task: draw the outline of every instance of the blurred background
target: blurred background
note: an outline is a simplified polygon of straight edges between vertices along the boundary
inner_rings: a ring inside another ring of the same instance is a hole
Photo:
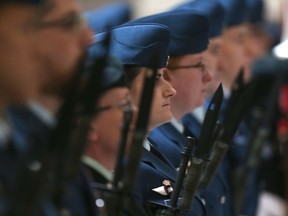
[[[151,14],[158,12],[164,11],[182,2],[187,1],[185,0],[126,0],[127,3],[131,6],[133,14],[133,18],[137,18],[143,16]],[[281,6],[281,1],[284,1],[282,0],[264,0],[266,5],[266,17],[271,21],[279,21],[281,16],[280,10]],[[118,2],[121,0],[78,0],[79,2],[82,6],[83,10],[91,10],[96,8],[101,7],[114,2]]]
[[[103,7],[106,5],[117,2],[126,2],[130,6],[131,10],[131,14],[132,18],[137,18],[156,13],[165,11],[171,8],[180,3],[187,1],[188,0],[78,0],[78,1],[82,7],[83,11],[87,11]],[[263,0],[265,4],[265,16],[266,20],[270,23],[276,23],[282,26],[282,39],[287,38],[288,32],[288,28],[283,26],[283,23],[287,23],[288,15],[283,12],[288,10],[288,0]]]

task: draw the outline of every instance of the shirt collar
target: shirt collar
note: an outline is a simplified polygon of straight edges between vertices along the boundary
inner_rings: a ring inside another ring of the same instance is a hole
[[[225,99],[228,99],[230,96],[231,92],[227,87],[226,89],[223,85],[223,95]]]
[[[184,127],[182,123],[177,121],[174,117],[170,122],[181,134],[184,132]]]
[[[8,143],[9,139],[10,139],[12,134],[12,130],[11,125],[8,118],[6,117],[8,116],[4,116],[0,118],[0,148],[6,147],[6,146]]]
[[[201,106],[197,108],[192,111],[191,114],[201,123],[203,123],[205,116],[205,111],[203,106]]]
[[[143,147],[148,151],[150,152],[151,151],[151,147],[149,141],[146,139],[144,139],[143,143]]]
[[[86,155],[84,155],[81,160],[82,160],[83,163],[88,166],[94,170],[98,172],[104,177],[108,180],[106,181],[112,182],[113,176],[112,172],[109,171],[103,166],[98,162],[92,158]]]
[[[28,106],[35,115],[41,120],[48,125],[52,127],[56,125],[56,120],[54,115],[47,109],[43,106],[36,102],[29,102]]]

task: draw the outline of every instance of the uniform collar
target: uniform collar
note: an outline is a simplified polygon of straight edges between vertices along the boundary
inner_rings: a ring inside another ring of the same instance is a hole
[[[29,102],[28,106],[31,111],[41,120],[48,125],[52,127],[55,126],[56,122],[55,116],[47,109],[45,107],[40,104],[36,102]]]
[[[12,130],[11,125],[7,116],[5,115],[1,117],[0,118],[0,148],[6,147],[6,146],[8,143],[12,135]]]
[[[201,106],[197,108],[192,111],[191,113],[198,121],[199,122],[202,124],[204,120],[205,115],[205,111],[203,106]]]
[[[151,145],[150,147],[151,143],[146,139],[144,139],[143,143],[143,147],[148,151],[150,152],[151,150]]]
[[[109,171],[103,166],[98,162],[92,158],[86,155],[84,155],[81,160],[82,160],[83,163],[88,166],[92,169],[98,172],[104,177],[106,178],[108,182],[112,182],[113,175],[112,172]]]
[[[228,99],[230,97],[231,91],[227,88],[223,86],[223,94],[225,99]]]
[[[169,122],[178,130],[176,131],[179,131],[182,135],[184,131],[184,127],[183,124],[178,121],[174,118]]]

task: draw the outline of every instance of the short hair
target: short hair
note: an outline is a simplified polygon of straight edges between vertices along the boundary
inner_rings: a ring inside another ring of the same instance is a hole
[[[132,84],[136,77],[140,74],[142,67],[132,66],[125,65],[124,68],[128,83],[128,87],[131,88]]]

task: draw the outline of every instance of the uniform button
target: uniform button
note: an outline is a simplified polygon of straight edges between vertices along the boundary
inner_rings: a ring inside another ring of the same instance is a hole
[[[225,204],[226,200],[226,196],[222,196],[220,202],[221,204]]]

